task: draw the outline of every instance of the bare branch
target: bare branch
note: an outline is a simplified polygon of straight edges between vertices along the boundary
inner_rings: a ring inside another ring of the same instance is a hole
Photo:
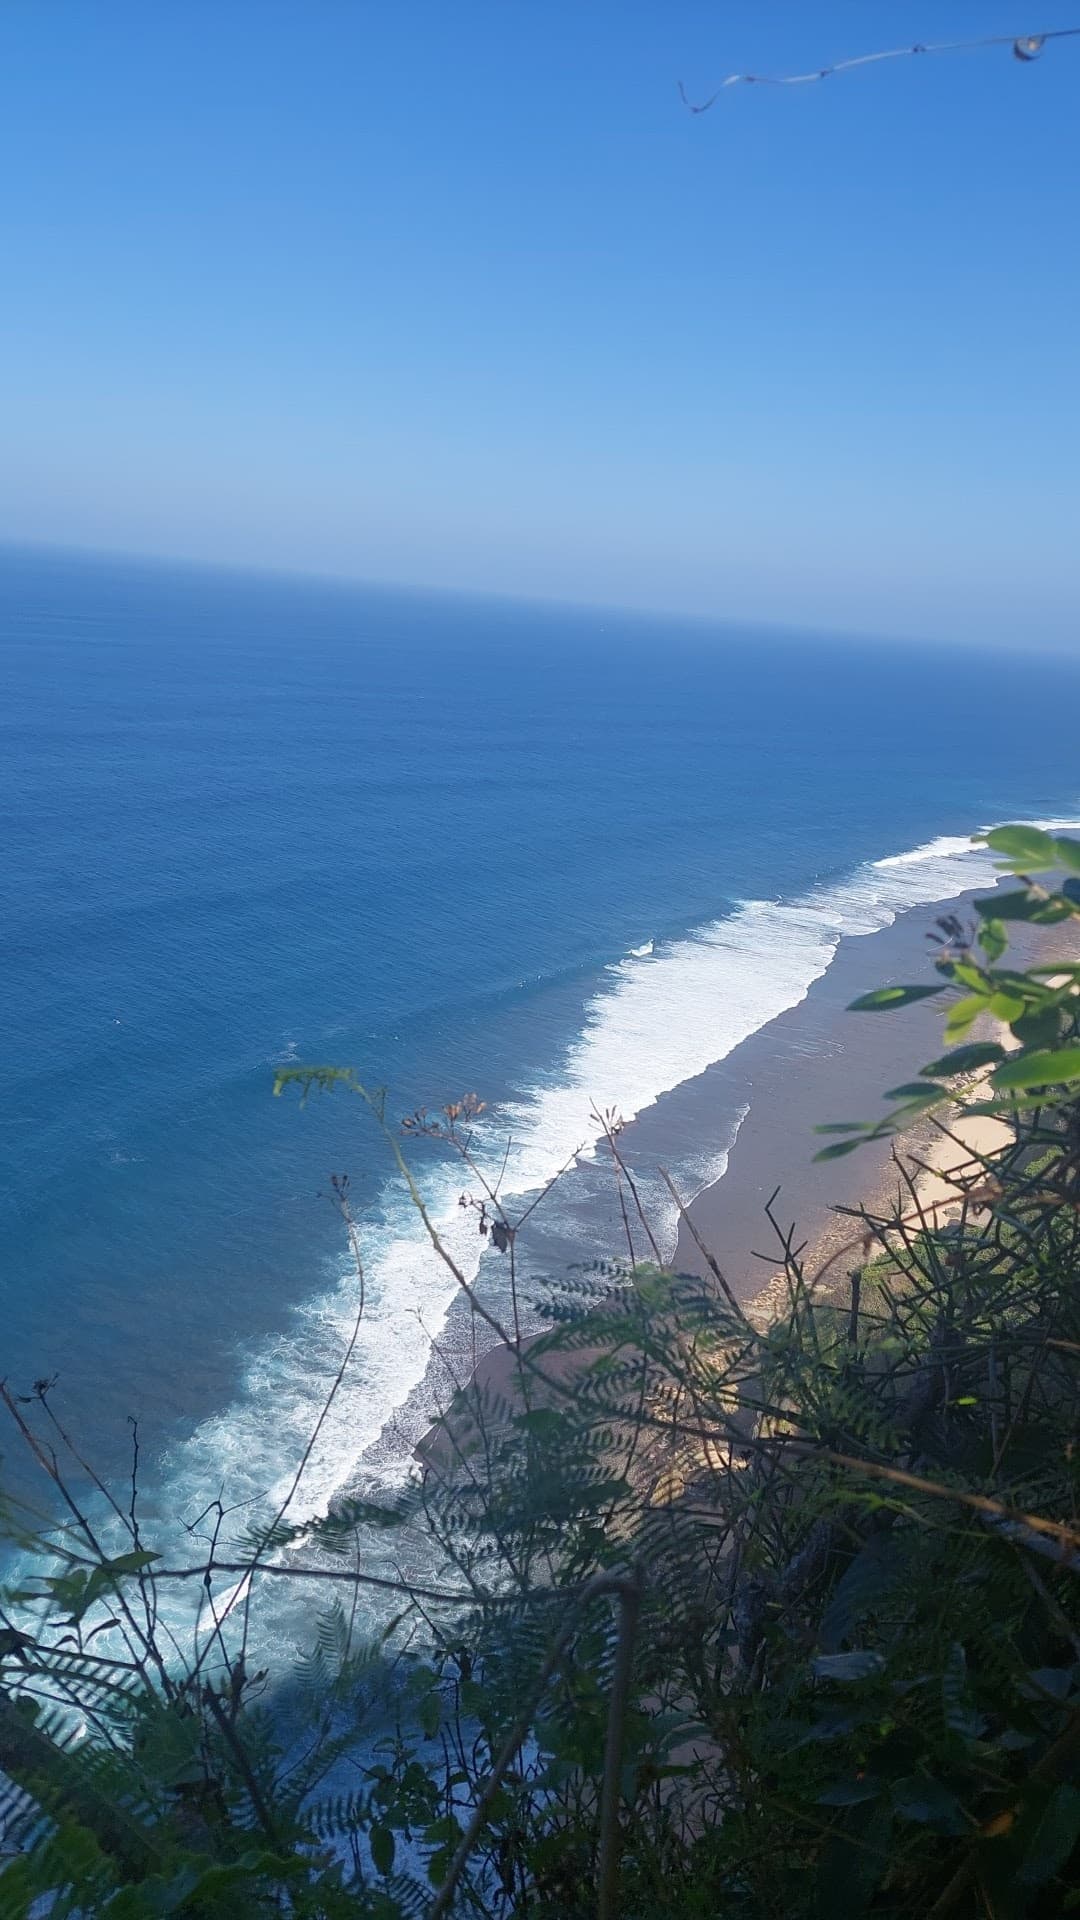
[[[1009,46],[1018,62],[1029,64],[1037,60],[1050,41],[1080,36],[1080,26],[1032,34],[983,36],[978,38],[932,43],[917,43],[853,57],[807,72],[777,75],[737,72],[727,75],[708,98],[697,103],[691,101],[682,82],[677,83],[680,97],[688,112],[697,115],[710,111],[725,90],[741,85],[800,86],[819,82],[839,74],[882,62],[915,56],[972,51]]]

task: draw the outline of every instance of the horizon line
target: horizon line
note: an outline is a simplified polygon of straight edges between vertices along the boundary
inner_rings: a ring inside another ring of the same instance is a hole
[[[909,633],[851,625],[827,626],[813,621],[802,627],[786,621],[685,610],[659,604],[635,605],[602,599],[578,599],[562,595],[537,595],[485,587],[410,582],[299,566],[216,559],[184,554],[33,539],[11,539],[0,533],[0,552],[67,559],[79,563],[116,562],[150,570],[169,570],[296,585],[319,585],[343,591],[368,591],[393,595],[489,602],[509,606],[613,616],[646,622],[669,621],[683,626],[770,634],[802,640],[827,639],[927,650],[945,647],[963,652],[977,646],[1004,653],[1031,650],[1031,641],[971,639],[943,635],[916,637]],[[1052,654],[1070,653],[1069,647],[1046,642],[1036,650]]]

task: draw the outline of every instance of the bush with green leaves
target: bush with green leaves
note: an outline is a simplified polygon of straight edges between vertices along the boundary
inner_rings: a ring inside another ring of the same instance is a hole
[[[6,1507],[3,1531],[39,1557],[40,1576],[5,1601],[0,1632],[0,1767],[8,1780],[0,1920],[41,1912],[135,1920],[163,1915],[429,1916],[744,1916],[749,1920],[816,1920],[825,1914],[1046,1916],[1080,1907],[1080,964],[1067,956],[1009,968],[1008,924],[1080,920],[1080,845],[1027,827],[986,836],[1017,884],[978,903],[975,923],[939,922],[932,981],[868,996],[856,1006],[874,1014],[936,992],[947,1002],[946,1051],[896,1090],[885,1122],[836,1126],[827,1156],[913,1124],[954,1132],[960,1107],[1008,1120],[1007,1144],[987,1155],[962,1148],[951,1209],[927,1208],[900,1154],[893,1209],[853,1216],[845,1253],[815,1274],[779,1229],[772,1317],[740,1304],[704,1248],[704,1280],[665,1270],[608,1116],[603,1130],[625,1205],[627,1251],[620,1265],[571,1278],[548,1304],[549,1332],[531,1341],[474,1308],[511,1347],[514,1377],[501,1398],[474,1385],[460,1394],[413,1484],[383,1506],[346,1502],[323,1522],[294,1529],[286,1507],[236,1546],[218,1529],[200,1567],[165,1565],[130,1507],[115,1504],[123,1551],[107,1551],[63,1464],[78,1459],[40,1381],[29,1410],[7,1389],[8,1411],[66,1511],[49,1529]],[[306,1579],[322,1598],[311,1649],[283,1699],[246,1661],[247,1624],[268,1579]],[[410,1125],[460,1153],[494,1243],[512,1263],[523,1222],[507,1215],[473,1151],[473,1102]],[[422,1526],[440,1572],[423,1588],[372,1570],[362,1543]],[[199,1629],[189,1648],[165,1643],[161,1599],[179,1579],[203,1582]],[[376,1645],[357,1645],[354,1602],[366,1583],[387,1593],[387,1625]],[[369,1097],[351,1074],[314,1068],[282,1082]],[[248,1575],[244,1602],[219,1615],[215,1595]],[[983,1013],[1012,1038],[970,1039]]]

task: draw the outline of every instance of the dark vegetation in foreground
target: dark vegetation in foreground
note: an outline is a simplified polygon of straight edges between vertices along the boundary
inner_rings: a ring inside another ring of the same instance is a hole
[[[0,1920],[46,1912],[127,1920],[188,1916],[611,1916],[1048,1915],[1080,1908],[1080,1020],[1080,965],[1008,968],[1006,923],[1080,917],[1080,845],[1016,827],[989,836],[1017,884],[979,904],[977,923],[941,922],[933,982],[866,997],[871,1013],[938,991],[947,999],[946,1052],[895,1094],[886,1130],[902,1132],[919,1113],[948,1129],[957,1102],[1010,1120],[1011,1144],[965,1162],[949,1217],[925,1212],[911,1183],[890,1219],[854,1216],[848,1254],[815,1277],[782,1240],[774,1318],[746,1313],[713,1263],[706,1283],[665,1272],[621,1161],[615,1117],[604,1124],[627,1226],[625,1264],[552,1302],[553,1330],[529,1344],[473,1306],[515,1350],[512,1399],[458,1404],[421,1479],[393,1506],[344,1505],[322,1524],[292,1528],[288,1507],[238,1542],[210,1509],[211,1543],[192,1566],[169,1567],[140,1521],[136,1479],[116,1497],[106,1531],[82,1494],[89,1475],[43,1380],[25,1397],[2,1390],[17,1436],[36,1455],[62,1520],[46,1527],[7,1503],[2,1533],[40,1568],[0,1613],[0,1768],[4,1772]],[[305,1661],[306,1727],[285,1739],[246,1651],[262,1594],[281,1578],[314,1588],[315,1644]],[[482,1225],[511,1263],[518,1232],[474,1158],[472,1103],[411,1123],[461,1151]],[[443,1572],[423,1588],[365,1569],[365,1543],[422,1526]],[[357,1644],[356,1596],[382,1579],[388,1620],[377,1646]],[[160,1614],[181,1585],[200,1598],[188,1645],[171,1644]],[[369,1098],[349,1073],[283,1075],[306,1092],[337,1085]],[[968,1035],[986,1012],[1012,1029],[1013,1049]],[[850,1152],[869,1131],[851,1124],[824,1151]],[[361,1274],[359,1245],[342,1182],[336,1190]]]

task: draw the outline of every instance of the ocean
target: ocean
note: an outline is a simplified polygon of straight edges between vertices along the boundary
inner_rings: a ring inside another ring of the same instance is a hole
[[[185,1524],[219,1495],[242,1525],[287,1484],[340,1355],[357,1296],[329,1176],[348,1173],[365,1253],[367,1310],[353,1364],[299,1489],[297,1513],[323,1511],[337,1490],[407,1472],[431,1350],[446,1325],[455,1283],[430,1249],[363,1104],[342,1094],[306,1104],[271,1097],[275,1071],[289,1062],[347,1065],[386,1091],[391,1119],[476,1091],[486,1103],[480,1146],[512,1195],[534,1194],[580,1146],[585,1157],[546,1204],[525,1307],[572,1257],[604,1252],[593,1103],[631,1119],[802,997],[847,931],[871,934],[908,906],[951,898],[990,871],[968,836],[988,821],[1080,815],[1074,727],[1080,668],[1068,660],[802,634],[50,553],[0,553],[0,811],[3,821],[0,1371],[17,1390],[56,1374],[56,1405],[102,1474],[126,1476],[135,1417],[146,1510],[183,1546]],[[505,1313],[505,1262],[484,1250],[457,1165],[421,1141],[417,1169],[432,1214],[494,1308]],[[720,1175],[742,1115],[732,1111],[707,1138],[673,1140],[669,1160],[688,1193]],[[8,1484],[44,1499],[14,1435],[0,1437]],[[647,1188],[660,1235],[675,1236],[658,1183]]]

